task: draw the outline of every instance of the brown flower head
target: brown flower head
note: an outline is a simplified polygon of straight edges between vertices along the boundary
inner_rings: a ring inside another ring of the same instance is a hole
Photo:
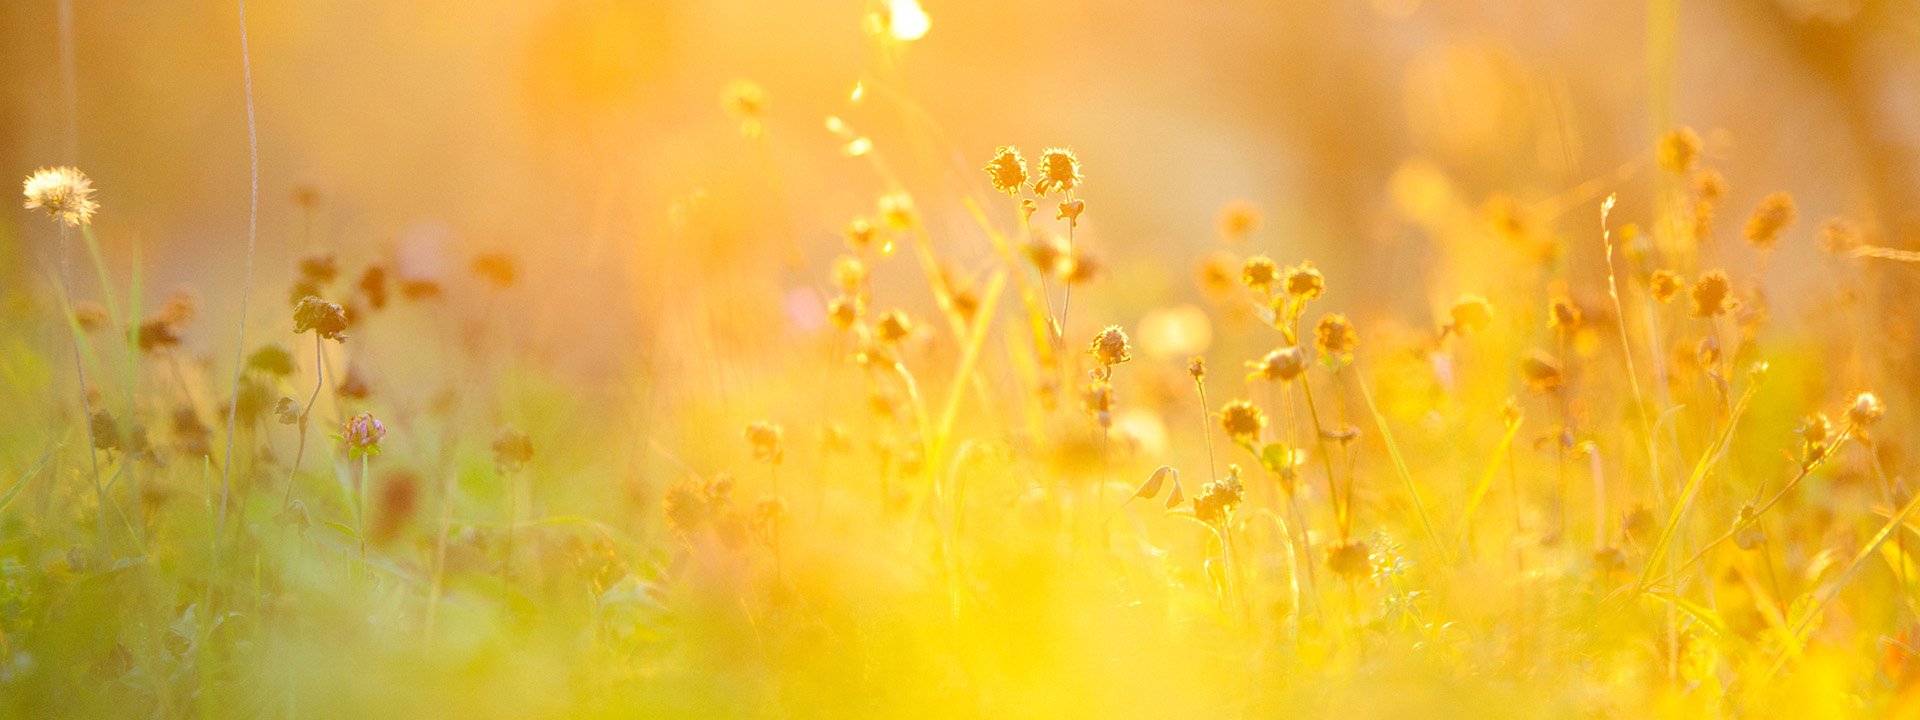
[[[1263,255],[1257,255],[1245,259],[1241,269],[1241,280],[1247,287],[1262,293],[1270,293],[1279,285],[1279,266],[1271,259]]]
[[[1129,338],[1119,325],[1110,325],[1098,333],[1090,344],[1088,351],[1102,365],[1110,366],[1124,363],[1131,359],[1131,347]]]
[[[1564,376],[1561,364],[1557,358],[1543,351],[1536,349],[1529,352],[1522,360],[1520,367],[1523,380],[1536,391],[1545,392],[1556,390],[1564,384]]]
[[[1454,331],[1463,334],[1483,331],[1492,321],[1492,306],[1484,297],[1472,294],[1461,295],[1449,312]]]
[[[1785,192],[1775,192],[1764,197],[1748,221],[1745,227],[1745,238],[1759,250],[1770,250],[1777,242],[1780,234],[1795,221],[1797,214],[1792,196]]]
[[[1667,132],[1659,142],[1657,153],[1659,163],[1662,168],[1674,173],[1683,175],[1691,170],[1697,160],[1701,146],[1701,138],[1691,127],[1680,127]]]
[[[1290,381],[1304,372],[1307,366],[1305,355],[1299,346],[1290,346],[1273,350],[1257,361],[1249,361],[1247,365],[1250,371],[1249,379],[1255,378],[1283,382]]]
[[[1260,408],[1249,401],[1243,399],[1228,402],[1220,411],[1220,424],[1224,431],[1232,438],[1239,441],[1257,441],[1264,429],[1266,420]]]
[[[764,421],[749,423],[743,430],[743,436],[751,447],[754,460],[778,465],[783,459],[782,437],[784,431],[779,425]]]
[[[864,305],[858,296],[842,294],[829,300],[826,308],[828,319],[838,328],[844,330],[849,329],[858,321],[864,310]]]
[[[1040,159],[1037,176],[1033,181],[1032,186],[1036,194],[1045,196],[1056,190],[1072,193],[1083,181],[1080,162],[1070,149],[1051,147],[1045,150]]]
[[[1288,295],[1299,298],[1312,299],[1320,297],[1325,289],[1324,277],[1312,261],[1303,261],[1300,265],[1287,267],[1285,274],[1285,289]]]
[[[311,331],[315,332],[322,338],[343,342],[347,339],[343,333],[349,327],[345,311],[340,305],[309,295],[301,299],[296,305],[294,313],[295,333],[299,334]]]
[[[1352,353],[1358,342],[1357,332],[1351,321],[1344,314],[1332,313],[1322,317],[1315,327],[1315,345],[1323,355],[1334,358],[1346,357]]]
[[[1692,308],[1692,316],[1702,318],[1718,317],[1726,311],[1731,292],[1731,284],[1726,272],[1714,270],[1703,274],[1694,285],[1691,292]]]
[[[1670,270],[1663,269],[1654,271],[1649,279],[1649,288],[1654,298],[1659,302],[1664,304],[1669,303],[1679,294],[1684,287],[1684,281],[1678,274]]]
[[[1583,315],[1579,307],[1570,298],[1563,296],[1556,296],[1549,301],[1548,326],[1563,333],[1571,333],[1580,327]]]
[[[1013,195],[1017,194],[1028,178],[1026,161],[1016,147],[1009,146],[999,146],[995,151],[994,157],[984,169],[988,175],[990,183],[996,191]]]
[[[911,321],[904,311],[897,309],[892,309],[883,313],[875,324],[874,329],[877,338],[883,342],[890,343],[897,343],[909,337],[914,329]]]

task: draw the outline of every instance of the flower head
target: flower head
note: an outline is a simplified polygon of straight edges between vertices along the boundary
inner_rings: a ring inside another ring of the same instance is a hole
[[[1083,182],[1080,162],[1070,149],[1051,147],[1043,151],[1032,186],[1036,194],[1044,196],[1056,190],[1072,192]]]
[[[1582,321],[1583,315],[1578,305],[1568,297],[1562,296],[1556,296],[1549,301],[1548,327],[1563,332],[1571,332],[1578,329]]]
[[[1683,174],[1690,171],[1698,157],[1701,146],[1701,138],[1691,127],[1681,127],[1670,131],[1661,138],[1657,149],[1658,161],[1662,168],[1674,173]]]
[[[1885,407],[1875,394],[1870,392],[1863,392],[1858,394],[1848,411],[1848,419],[1854,426],[1862,428],[1870,427],[1879,421],[1885,414]]]
[[[380,444],[388,432],[383,424],[370,413],[361,413],[347,420],[338,438],[347,444],[350,456],[378,455],[380,451]]]
[[[1449,312],[1454,332],[1463,334],[1483,331],[1492,321],[1492,306],[1486,298],[1478,295],[1466,294],[1459,298]]]
[[[1303,261],[1300,265],[1287,267],[1285,274],[1285,289],[1290,296],[1307,299],[1317,298],[1324,292],[1325,286],[1324,277],[1312,261]]]
[[[1531,351],[1523,358],[1520,368],[1522,376],[1526,383],[1536,391],[1545,392],[1556,390],[1564,384],[1564,374],[1559,360],[1546,352],[1537,349]]]
[[[1745,236],[1749,243],[1762,250],[1768,250],[1776,243],[1780,234],[1796,220],[1797,213],[1792,196],[1784,192],[1776,192],[1766,196],[1756,208],[1745,227]]]
[[[1001,146],[996,148],[994,157],[984,169],[988,175],[990,183],[996,191],[1013,195],[1017,194],[1028,178],[1027,164],[1018,149],[1011,146]]]
[[[1719,316],[1725,312],[1731,292],[1731,284],[1726,272],[1718,270],[1714,270],[1703,274],[1693,287],[1691,293],[1693,317],[1708,318]]]
[[[1088,353],[1103,365],[1110,366],[1126,362],[1131,359],[1131,346],[1130,341],[1124,330],[1119,325],[1110,325],[1097,334],[1089,346]]]
[[[1221,408],[1220,415],[1221,428],[1234,440],[1253,441],[1258,439],[1266,424],[1264,414],[1259,407],[1246,400],[1232,400]]]
[[[501,427],[491,445],[496,461],[497,467],[504,473],[516,472],[524,467],[531,459],[535,451],[529,436],[509,425]]]
[[[1263,379],[1271,381],[1290,381],[1305,371],[1307,364],[1304,354],[1299,346],[1290,346],[1273,350],[1257,361],[1249,361],[1247,365],[1250,371],[1249,379]]]
[[[897,343],[908,337],[913,332],[913,324],[903,310],[893,309],[883,313],[875,324],[875,332],[879,340],[888,343]]]
[[[755,460],[779,465],[784,456],[782,444],[783,430],[781,426],[770,422],[761,421],[748,424],[743,431],[743,436],[750,445]]]
[[[345,310],[339,305],[310,295],[302,298],[296,305],[294,315],[296,335],[310,330],[316,332],[321,338],[332,339],[338,342],[344,342],[346,337],[343,333],[349,327]]]
[[[1663,269],[1654,271],[1649,280],[1649,286],[1654,298],[1662,304],[1670,303],[1684,287],[1684,282],[1678,274],[1670,270]]]
[[[70,226],[88,225],[99,204],[92,199],[93,190],[90,179],[77,168],[63,167],[38,169],[24,181],[25,209],[43,209],[49,216]]]
[[[1257,255],[1247,259],[1242,265],[1241,274],[1242,282],[1252,289],[1262,293],[1270,293],[1279,284],[1279,268],[1273,260],[1263,255]]]
[[[1357,332],[1351,321],[1343,314],[1333,313],[1325,316],[1317,323],[1315,330],[1316,337],[1315,344],[1322,354],[1329,357],[1338,358],[1350,355],[1357,344]]]

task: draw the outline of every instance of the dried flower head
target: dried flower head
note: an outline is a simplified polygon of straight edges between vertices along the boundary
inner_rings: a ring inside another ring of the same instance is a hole
[[[1544,392],[1556,390],[1564,384],[1564,376],[1561,364],[1558,359],[1542,350],[1534,349],[1523,357],[1520,367],[1522,377],[1528,386],[1537,391]]]
[[[1288,267],[1285,272],[1285,289],[1288,295],[1299,298],[1312,299],[1320,297],[1325,289],[1324,277],[1312,261],[1304,261],[1300,264]]]
[[[1692,308],[1692,316],[1702,318],[1718,317],[1726,311],[1731,293],[1731,283],[1725,271],[1715,270],[1703,274],[1694,285],[1691,292]]]
[[[1885,413],[1885,407],[1873,392],[1860,392],[1848,410],[1848,419],[1851,424],[1860,428],[1868,428],[1879,422]]]
[[[1449,312],[1453,330],[1457,333],[1474,333],[1482,331],[1491,323],[1493,310],[1490,302],[1482,296],[1467,293],[1459,298]]]
[[[1017,148],[1010,146],[998,146],[995,151],[994,157],[984,169],[988,175],[990,183],[996,191],[1016,195],[1027,180],[1028,175],[1026,162]]]
[[[1220,411],[1220,425],[1231,438],[1241,441],[1257,441],[1264,429],[1266,422],[1263,411],[1251,402],[1243,399],[1229,401]]]
[[[338,266],[336,258],[333,252],[321,250],[309,253],[301,257],[297,264],[298,275],[302,280],[321,285],[326,285],[334,281],[338,274]]]
[[[74,321],[83,332],[93,333],[107,326],[109,318],[109,314],[104,306],[96,302],[88,301],[80,301],[74,303],[72,307]]]
[[[1764,197],[1749,219],[1745,227],[1745,238],[1759,250],[1770,250],[1777,242],[1780,234],[1795,221],[1797,215],[1794,201],[1791,195],[1785,192],[1775,192]]]
[[[782,460],[784,455],[782,445],[783,429],[778,424],[762,421],[749,423],[743,430],[743,436],[751,447],[754,460],[778,465]]]
[[[1665,304],[1670,303],[1684,288],[1684,281],[1678,274],[1670,270],[1661,269],[1653,272],[1649,279],[1649,288],[1654,298],[1659,302]]]
[[[380,454],[380,444],[388,432],[382,423],[369,413],[360,413],[346,421],[340,434],[336,437],[346,443],[350,457],[357,457]]]
[[[301,299],[294,308],[295,334],[314,331],[322,338],[343,342],[347,337],[343,334],[348,326],[348,320],[344,310],[340,305],[323,300],[318,297],[309,295]]]
[[[874,247],[878,234],[877,230],[868,219],[861,217],[856,217],[849,222],[844,231],[844,236],[846,244],[849,248],[857,252],[864,252]]]
[[[1098,333],[1090,344],[1088,351],[1101,365],[1110,366],[1120,364],[1131,360],[1131,346],[1129,338],[1119,325],[1110,325]]]
[[[1278,265],[1269,256],[1257,255],[1245,259],[1241,269],[1241,280],[1248,287],[1263,294],[1272,292],[1279,285],[1280,273]]]
[[[857,258],[852,256],[841,256],[835,260],[832,269],[833,283],[845,293],[856,294],[865,286],[868,276],[867,266]]]
[[[1332,358],[1342,358],[1351,355],[1358,342],[1357,332],[1352,322],[1343,314],[1332,313],[1322,317],[1315,327],[1315,345],[1323,355]]]
[[[1710,169],[1703,169],[1694,175],[1692,182],[1692,190],[1700,201],[1708,204],[1709,210],[1712,204],[1717,203],[1726,196],[1728,189],[1724,176],[1716,170]]]
[[[1834,217],[1823,221],[1816,232],[1817,242],[1823,252],[1834,255],[1843,255],[1863,245],[1859,229],[1845,218]]]
[[[1045,196],[1056,190],[1072,193],[1083,181],[1080,162],[1070,149],[1051,147],[1043,151],[1032,186],[1036,194]]]
[[[859,319],[864,311],[864,304],[858,296],[843,294],[830,299],[827,304],[826,310],[828,319],[838,328],[843,330],[850,329]]]
[[[91,198],[94,190],[88,177],[75,167],[62,167],[38,169],[24,180],[25,209],[43,210],[51,217],[70,226],[88,225],[99,204]]]
[[[1194,380],[1198,381],[1203,380],[1206,374],[1206,363],[1204,357],[1196,355],[1189,358],[1187,364],[1187,372]]]
[[[1079,218],[1084,212],[1086,205],[1084,200],[1078,198],[1064,201],[1058,204],[1058,210],[1055,219],[1068,220],[1070,228],[1077,228]]]
[[[1582,323],[1583,314],[1577,304],[1569,298],[1564,296],[1556,296],[1549,301],[1548,326],[1563,333],[1570,333],[1578,329]]]
[[[887,311],[880,316],[874,326],[874,331],[878,339],[887,343],[897,343],[907,338],[913,332],[913,326],[911,321],[904,311],[897,309]]]
[[[1257,361],[1249,361],[1247,365],[1250,371],[1249,379],[1259,379],[1284,382],[1290,381],[1302,374],[1308,365],[1304,353],[1298,345],[1274,349]]]
[[[1662,168],[1674,173],[1683,175],[1692,169],[1698,157],[1701,146],[1701,138],[1691,127],[1680,127],[1670,131],[1661,138],[1657,149],[1658,161]]]
[[[1348,578],[1357,578],[1364,577],[1372,573],[1373,569],[1371,548],[1364,542],[1357,539],[1330,545],[1327,550],[1327,560],[1329,568],[1336,574]]]
[[[1230,464],[1227,476],[1215,481],[1204,484],[1193,502],[1195,518],[1211,525],[1223,525],[1227,520],[1232,510],[1244,500],[1244,486],[1240,478],[1241,468],[1236,464]]]

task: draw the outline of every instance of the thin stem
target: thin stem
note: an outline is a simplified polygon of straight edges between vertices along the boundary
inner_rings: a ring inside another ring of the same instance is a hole
[[[287,485],[283,499],[283,510],[291,505],[292,499],[291,494],[303,459],[307,436],[308,419],[317,398],[324,384],[325,370],[322,339],[316,331],[315,336],[315,366],[316,380],[314,390],[310,396],[308,403],[304,405],[298,418],[299,441],[297,447],[295,460],[289,471]],[[231,456],[232,434],[230,430],[229,437],[229,456]]]
[[[99,539],[103,553],[110,551],[110,539],[107,518],[108,499],[100,474],[98,456],[98,440],[95,433],[84,360],[81,348],[79,331],[73,313],[73,303],[70,288],[70,263],[67,247],[71,230],[63,221],[59,226],[60,288],[63,303],[65,307],[65,317],[73,345],[75,369],[79,384],[79,391],[83,412],[82,423],[88,434],[88,447],[92,477],[98,503],[97,519]]]
[[[259,156],[250,59],[246,20],[246,0],[237,0],[248,132],[250,167],[250,197],[248,229],[242,291],[239,307],[239,327],[235,346],[234,377],[232,388],[234,402],[230,403],[227,427],[227,445],[223,463],[220,512],[215,541],[223,535],[231,491],[231,475],[239,390],[244,367],[245,335],[248,299],[251,291],[254,253],[256,243],[259,197]],[[302,439],[304,445],[304,420]]]

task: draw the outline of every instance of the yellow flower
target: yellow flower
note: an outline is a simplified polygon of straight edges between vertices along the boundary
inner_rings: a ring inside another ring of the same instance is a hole
[[[34,172],[24,181],[25,209],[40,209],[46,211],[48,215],[70,226],[87,225],[99,204],[92,199],[93,190],[90,179],[77,168],[63,167],[43,168]]]

